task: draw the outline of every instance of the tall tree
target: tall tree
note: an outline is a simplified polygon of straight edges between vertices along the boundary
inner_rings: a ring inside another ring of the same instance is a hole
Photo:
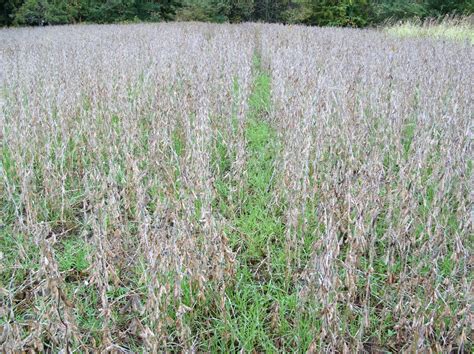
[[[361,27],[373,23],[379,23],[389,19],[421,18],[442,16],[449,13],[470,14],[474,13],[474,2],[470,0],[0,0],[0,26],[13,24],[22,25],[58,24],[81,22],[108,23],[126,21],[158,21],[187,20],[221,22],[261,21],[266,22],[284,22],[323,26],[354,26]]]
[[[230,4],[230,8],[229,19],[231,22],[235,22],[250,21],[254,12],[255,8],[255,4],[254,0],[228,0]]]
[[[183,0],[182,5],[177,12],[176,17],[178,20],[189,21],[202,21],[223,22],[228,21],[228,17],[231,7],[227,0]]]
[[[284,18],[284,14],[288,7],[289,0],[255,0],[254,11],[254,20],[260,20],[266,22],[279,22]]]
[[[426,0],[426,4],[428,13],[432,16],[436,16],[443,15],[450,13],[457,13],[459,14],[472,12],[474,9],[474,2],[469,0]]]
[[[24,1],[25,0],[2,0],[4,1],[0,1],[0,26],[7,26],[12,24],[14,20],[15,15],[18,10],[22,5]]]
[[[299,22],[311,25],[326,26],[350,26],[361,27],[366,25],[372,20],[373,14],[372,4],[370,0],[300,0],[293,2],[286,14],[290,22]]]

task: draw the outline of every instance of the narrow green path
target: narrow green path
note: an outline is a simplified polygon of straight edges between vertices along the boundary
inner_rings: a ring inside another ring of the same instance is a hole
[[[228,235],[232,247],[236,255],[236,266],[235,283],[228,288],[224,319],[216,321],[209,344],[209,350],[238,351],[242,349],[270,352],[304,350],[310,345],[315,322],[299,308],[296,286],[286,277],[286,267],[284,207],[273,202],[274,174],[275,160],[279,150],[278,135],[265,118],[271,107],[271,77],[262,70],[258,56],[254,62],[254,81],[252,93],[249,102],[249,113],[245,129],[247,159],[245,169],[245,181],[242,189],[238,191],[239,209],[233,214],[226,215],[231,226]]]

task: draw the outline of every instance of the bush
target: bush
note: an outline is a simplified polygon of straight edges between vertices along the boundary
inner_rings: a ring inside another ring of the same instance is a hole
[[[14,23],[16,25],[42,25],[46,22],[45,11],[46,10],[45,5],[45,1],[37,0],[27,0],[19,9],[15,16]]]
[[[371,2],[367,0],[345,0],[341,1],[333,0],[304,0],[296,3],[296,6],[292,6],[285,14],[286,20],[291,23],[303,23],[311,25],[324,26],[341,26],[362,27],[367,25],[372,21],[373,13]]]
[[[0,26],[9,25],[11,25],[14,19],[14,17],[20,6],[22,5],[23,1],[21,0],[5,0],[1,2],[0,3]]]
[[[374,24],[416,18],[424,19],[430,17],[439,18],[448,14],[467,15],[474,13],[474,2],[467,0],[3,0],[3,5],[0,4],[0,25],[28,25],[61,24],[80,22],[106,23],[140,21],[155,21],[168,20],[215,22],[232,22],[253,21],[299,23],[308,25],[362,27]]]
[[[73,2],[62,0],[51,1],[43,0],[27,0],[19,9],[16,14],[14,20],[14,24],[19,25],[25,25],[66,24],[75,22],[80,9],[77,4]]]
[[[231,6],[229,2],[220,0],[194,0],[190,1],[185,1],[182,7],[177,11],[176,19],[180,21],[191,21],[212,22],[216,22],[220,23],[229,21],[229,17],[231,10]]]

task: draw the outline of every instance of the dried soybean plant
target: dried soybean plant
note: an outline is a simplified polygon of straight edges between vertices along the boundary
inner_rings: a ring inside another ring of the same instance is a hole
[[[288,201],[287,226],[288,241],[295,249],[309,233],[316,234],[312,258],[302,275],[307,284],[301,291],[302,300],[314,303],[321,319],[321,328],[315,331],[314,348],[324,351],[382,350],[378,342],[395,350],[464,350],[469,342],[472,298],[469,272],[472,230],[470,189],[472,184],[472,74],[469,70],[473,49],[471,45],[429,40],[398,40],[369,31],[328,29],[290,28],[280,26],[266,33],[264,55],[273,76],[274,119],[281,132],[284,148],[279,169],[282,177],[280,194]],[[309,224],[304,206],[313,206],[318,227],[295,234],[295,223]]]
[[[229,233],[250,237],[238,228],[246,214],[243,204],[256,192],[248,189],[248,164],[248,116],[276,132],[274,170],[269,188],[272,203],[264,208],[281,210],[282,231],[270,240],[283,249],[288,287],[297,293],[298,313],[289,321],[296,329],[302,314],[311,312],[317,322],[310,330],[312,342],[300,351],[470,351],[471,333],[472,143],[472,50],[471,44],[428,39],[398,39],[377,31],[256,24],[233,25],[177,24],[149,25],[75,26],[0,30],[1,215],[0,350],[105,351],[184,351],[209,350],[204,341],[220,332],[211,326],[215,318],[221,327],[241,313],[228,303],[238,272],[247,259],[241,243],[228,240]],[[259,71],[271,79],[271,106],[267,115],[259,116],[249,109],[255,76]],[[265,315],[276,319],[259,324],[282,351],[276,304]],[[253,268],[253,287],[263,290],[278,268],[260,266]],[[227,332],[220,343],[236,342],[239,348],[248,348]],[[251,156],[254,169],[260,156]],[[271,262],[266,254],[259,264]],[[301,343],[300,338],[291,338],[289,343]],[[217,206],[226,203],[226,213]],[[226,195],[217,190],[225,185]]]
[[[222,233],[221,222],[212,211],[213,193],[211,155],[216,138],[236,150],[241,143],[231,129],[233,113],[242,121],[245,115],[253,51],[253,33],[248,27],[191,25],[86,26],[2,31],[2,202],[14,248],[38,249],[30,268],[26,266],[27,251],[19,253],[23,277],[2,278],[3,305],[10,309],[4,316],[2,349],[45,349],[42,343],[56,351],[73,347],[119,350],[133,339],[153,351],[167,347],[167,340],[184,349],[192,346],[190,330],[183,317],[203,296],[210,281],[223,295],[225,272],[231,272],[233,256]],[[91,250],[87,255],[90,266],[73,275],[61,270],[57,260],[63,255],[63,244],[73,239],[75,247]],[[94,292],[95,303],[81,303],[81,297]],[[81,331],[75,324],[82,320]],[[183,294],[186,282],[189,293]],[[171,320],[172,311],[178,315]],[[97,322],[84,325],[87,320]]]

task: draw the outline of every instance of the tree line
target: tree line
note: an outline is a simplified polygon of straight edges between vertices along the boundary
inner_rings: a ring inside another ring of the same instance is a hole
[[[390,19],[395,20],[415,17],[422,18],[443,16],[449,14],[461,14],[468,15],[474,13],[474,2],[470,0],[4,0],[0,5],[0,26],[31,25],[47,25],[81,23],[104,23],[156,21],[182,21],[237,22],[252,21],[295,23],[322,26],[344,26],[361,27],[378,24]]]

